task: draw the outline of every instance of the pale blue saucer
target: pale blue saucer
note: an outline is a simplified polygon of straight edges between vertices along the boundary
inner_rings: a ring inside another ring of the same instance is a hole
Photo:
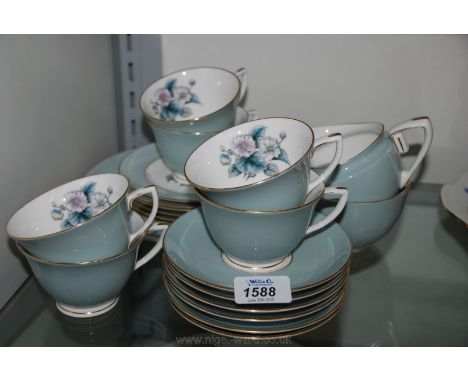
[[[120,173],[128,178],[133,189],[142,188],[151,184],[146,175],[146,168],[161,157],[154,143],[152,143],[134,150],[130,154],[125,157],[120,166]],[[190,190],[189,192],[177,192],[158,186],[158,195],[161,199],[178,202],[196,202],[198,199],[194,191]],[[188,189],[186,186],[184,189]]]
[[[221,251],[212,240],[205,224],[201,210],[198,208],[184,215],[175,221],[167,231],[164,242],[164,249],[169,260],[184,273],[197,281],[219,289],[233,291],[234,278],[238,276],[252,276],[252,273],[247,273],[231,268],[222,260]],[[346,234],[337,223],[332,223],[326,228],[313,235],[308,237],[295,249],[291,263],[281,270],[270,273],[264,273],[261,275],[289,276],[293,293],[320,284],[335,276],[348,262],[351,252],[351,244]],[[316,213],[312,221],[319,221],[323,219],[323,215]],[[230,229],[227,224],[226,229]]]
[[[345,294],[342,294],[334,301],[320,310],[304,317],[289,320],[272,322],[268,321],[252,322],[244,322],[226,318],[216,317],[208,313],[203,312],[190,306],[166,288],[167,293],[170,301],[175,308],[179,310],[184,317],[189,317],[195,320],[214,327],[239,333],[260,334],[271,334],[294,331],[309,327],[319,323],[336,314],[340,308]]]
[[[125,150],[127,151],[120,152],[107,158],[100,162],[96,165],[90,170],[87,172],[86,176],[108,173],[112,173],[119,174],[120,165],[122,161],[132,150]]]

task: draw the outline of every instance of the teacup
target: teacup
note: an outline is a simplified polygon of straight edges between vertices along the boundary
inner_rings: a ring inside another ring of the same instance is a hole
[[[232,126],[235,120],[236,109],[247,88],[247,72],[243,67],[234,73],[224,69],[213,67],[197,67],[179,71],[166,76],[150,85],[143,93],[140,99],[140,107],[146,119],[151,126],[178,131],[193,132],[217,132]]]
[[[290,118],[267,118],[240,124],[215,135],[200,145],[188,158],[185,165],[185,175],[190,184],[207,198],[219,204],[236,209],[261,211],[284,210],[298,207],[303,204],[307,194],[313,190],[330,175],[338,164],[342,154],[342,140],[339,134],[323,137],[315,143],[313,130],[306,123]],[[333,159],[324,172],[317,179],[310,180],[310,156],[312,149],[328,143],[335,143],[336,149]]]
[[[337,217],[337,221],[349,237],[353,245],[353,252],[358,252],[382,238],[391,230],[396,223],[404,207],[411,184],[409,181],[404,188],[396,195],[385,200],[370,202],[348,202],[341,216]],[[325,202],[317,207],[318,211],[326,214],[332,211],[336,208],[334,202],[324,201]]]
[[[271,272],[282,268],[289,264],[292,258],[292,252],[305,237],[333,222],[345,207],[348,193],[346,189],[332,188],[326,188],[322,182],[308,194],[306,200],[302,206],[292,209],[272,211],[248,211],[231,208],[216,203],[198,193],[206,225],[213,239],[222,251],[222,255],[225,262],[234,267],[245,271],[260,272]],[[309,226],[318,202],[325,195],[329,196],[333,195],[339,197],[337,204],[332,212],[325,218],[319,222]],[[311,253],[311,256],[320,255]]]
[[[112,256],[98,260],[79,262],[56,262],[39,258],[27,251],[21,244],[17,242],[17,247],[27,260],[36,278],[42,287],[56,300],[58,309],[65,314],[77,317],[87,317],[104,313],[116,305],[119,294],[133,272],[151,260],[161,249],[167,226],[155,223],[133,240],[129,248],[121,252],[116,252]],[[160,230],[161,234],[152,249],[137,261],[139,247],[146,234]],[[140,226],[139,231],[143,228],[143,221],[135,212],[137,224]]]
[[[100,174],[79,179],[55,188],[41,195],[18,210],[10,219],[7,225],[7,232],[10,237],[18,242],[31,254],[40,259],[64,262],[89,261],[97,260],[109,257],[127,250],[131,242],[142,234],[152,224],[158,209],[158,196],[155,186],[150,186],[136,190],[128,194],[129,184],[127,177],[116,174]],[[151,212],[142,227],[135,232],[130,229],[130,206],[134,199],[145,194],[151,194],[153,201]]]
[[[187,132],[159,127],[152,127],[153,132],[156,140],[156,145],[160,154],[162,159],[169,169],[173,171],[173,175],[180,183],[189,184],[183,175],[185,163],[190,154],[201,144],[217,133],[203,132]],[[250,111],[246,112],[239,108],[240,116],[244,122],[254,119],[256,115],[256,111]]]
[[[361,123],[331,126],[313,127],[313,132],[319,137],[339,132],[343,137],[343,153],[340,163],[325,183],[330,186],[343,186],[349,190],[349,202],[377,201],[393,197],[404,187],[420,164],[429,149],[432,139],[432,125],[430,119],[426,117],[420,117],[400,124],[394,127],[387,133],[382,123]],[[408,151],[408,146],[402,132],[414,128],[423,128],[425,133],[424,141],[418,154],[411,167],[407,170],[403,169],[400,154]],[[311,161],[312,168],[316,171],[320,172],[319,168],[328,164],[333,152],[333,148],[324,145],[315,151]]]

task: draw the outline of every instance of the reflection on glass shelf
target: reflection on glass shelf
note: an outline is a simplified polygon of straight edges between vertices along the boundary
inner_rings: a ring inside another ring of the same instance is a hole
[[[335,319],[315,331],[289,339],[270,341],[270,345],[285,346],[455,346],[468,345],[468,233],[464,226],[451,217],[439,206],[438,187],[428,187],[412,191],[400,221],[389,234],[375,245],[362,252],[353,255],[349,285],[344,307]],[[161,256],[157,256],[146,268],[134,274],[121,296],[117,308],[103,316],[84,320],[65,317],[56,310],[54,302],[44,294],[33,278],[29,279],[0,315],[0,345],[20,346],[234,346],[259,345],[258,341],[236,340],[207,333],[188,323],[171,308],[165,296],[162,281]]]

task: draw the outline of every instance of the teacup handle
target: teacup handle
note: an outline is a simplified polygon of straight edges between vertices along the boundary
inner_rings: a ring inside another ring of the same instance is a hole
[[[158,254],[162,247],[164,238],[168,227],[167,225],[159,225],[159,223],[155,223],[150,227],[148,228],[147,233],[152,232],[158,231],[162,231],[162,232],[157,242],[150,251],[137,261],[135,265],[134,270],[135,271],[139,268],[144,265],[149,261],[157,254]]]
[[[410,169],[402,171],[400,178],[400,188],[403,188],[421,163],[425,156],[431,144],[433,135],[432,123],[428,117],[418,117],[400,124],[390,129],[389,133],[393,140],[399,153],[403,153],[408,151],[408,146],[401,132],[405,130],[416,128],[423,128],[425,136],[420,150],[415,160]]]
[[[237,69],[235,73],[236,75],[239,79],[241,84],[239,102],[243,99],[243,98],[247,89],[247,82],[248,80],[247,71],[245,68],[241,67],[242,68]]]
[[[326,187],[322,196],[327,195],[339,195],[339,200],[332,212],[319,222],[309,226],[305,234],[308,235],[326,226],[335,220],[340,214],[343,210],[345,208],[348,196],[348,190],[345,188],[340,188]]]
[[[153,224],[155,218],[158,210],[158,196],[157,191],[155,186],[148,186],[143,188],[138,189],[130,193],[127,197],[127,204],[128,208],[131,208],[132,203],[134,199],[140,196],[147,194],[151,194],[152,198],[152,208],[151,212],[141,228],[136,232],[131,234],[129,238],[129,242],[132,242],[135,238],[139,236],[149,228],[151,224]]]
[[[343,148],[342,135],[338,133],[334,134],[331,134],[328,136],[318,139],[313,148],[311,155],[313,155],[313,151],[319,146],[330,143],[336,143],[336,150],[333,158],[326,168],[324,172],[319,175],[315,180],[309,183],[308,187],[307,194],[309,193],[321,183],[326,181],[326,180],[333,172],[339,163],[341,159]]]
[[[256,110],[252,109],[246,111],[247,113],[247,121],[252,121],[257,119],[258,117],[258,112]]]

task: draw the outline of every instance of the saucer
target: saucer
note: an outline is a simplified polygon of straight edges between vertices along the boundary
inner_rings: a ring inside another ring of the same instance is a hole
[[[247,316],[258,318],[263,315],[287,313],[288,317],[309,310],[315,306],[325,302],[340,293],[347,284],[348,280],[347,276],[331,287],[313,294],[306,299],[294,300],[289,304],[269,305],[271,304],[249,305],[239,305],[235,303],[233,296],[231,300],[221,299],[208,294],[205,294],[186,285],[170,272],[172,272],[165,263],[164,270],[165,282],[172,290],[176,294],[183,300],[188,300],[200,305],[223,311],[224,313],[235,312],[242,313]]]
[[[182,273],[173,266],[167,258],[167,255],[163,254],[163,261],[165,273],[174,283],[180,289],[187,294],[204,301],[211,302],[214,306],[226,303],[235,303],[234,293],[210,287],[189,278],[189,276]],[[338,275],[326,282],[311,288],[301,290],[292,294],[292,302],[303,307],[303,304],[310,303],[311,299],[322,297],[327,293],[331,293],[335,290],[340,288],[348,280],[349,268],[349,264],[346,264],[343,270],[338,273]],[[223,305],[224,309],[229,306]],[[258,310],[258,312],[263,312],[263,310]]]
[[[120,152],[107,158],[100,162],[96,165],[90,170],[87,172],[86,176],[108,173],[112,173],[119,174],[120,165],[122,161],[132,150],[125,150],[127,151]]]
[[[160,155],[154,143],[152,143],[134,150],[124,158],[120,166],[120,173],[128,178],[133,189],[142,188],[154,184],[158,190],[158,195],[161,199],[176,202],[195,202],[198,200],[193,190],[184,186],[179,189],[174,189],[174,183],[172,180],[165,178],[158,178],[161,183],[154,183],[154,178],[151,182],[146,176],[146,168],[154,162],[160,159]],[[167,171],[171,172],[168,168]]]
[[[339,311],[339,308],[327,317],[316,323],[301,329],[290,331],[274,334],[258,334],[240,333],[226,330],[211,326],[195,319],[184,313],[174,305],[172,305],[175,311],[187,321],[200,328],[206,331],[217,335],[230,337],[244,341],[255,341],[254,345],[258,343],[256,341],[267,341],[288,338],[306,333],[311,331],[317,329],[333,319]],[[242,344],[246,345],[243,341]]]
[[[310,327],[336,314],[341,307],[344,299],[344,291],[329,304],[304,317],[296,318],[284,321],[272,321],[250,322],[236,321],[231,319],[216,317],[209,313],[198,310],[190,306],[167,288],[166,292],[171,305],[180,313],[185,317],[189,317],[194,320],[218,329],[231,331],[237,333],[264,335],[285,333]]]
[[[343,287],[339,290],[318,302],[307,307],[290,311],[259,314],[252,313],[248,311],[233,311],[207,304],[182,293],[169,281],[164,277],[163,279],[166,287],[172,294],[178,297],[181,302],[199,312],[208,314],[213,317],[240,322],[263,323],[269,322],[274,323],[298,319],[312,315],[326,308],[338,300],[343,294],[345,288]]]
[[[234,278],[238,276],[251,276],[251,274],[231,268],[221,259],[221,251],[212,240],[204,222],[203,215],[200,209],[195,209],[176,220],[167,231],[164,241],[164,250],[169,261],[192,279],[214,288],[233,292],[234,284]],[[269,273],[273,276],[278,275],[290,277],[292,293],[324,283],[338,274],[348,262],[351,252],[351,244],[347,236],[337,223],[332,223],[324,229],[311,236],[305,238],[293,253],[293,260],[288,266],[277,272]],[[313,222],[322,220],[324,216],[318,213],[314,215]]]
[[[440,192],[440,197],[443,208],[468,228],[468,171],[460,176],[454,183],[443,185]]]

